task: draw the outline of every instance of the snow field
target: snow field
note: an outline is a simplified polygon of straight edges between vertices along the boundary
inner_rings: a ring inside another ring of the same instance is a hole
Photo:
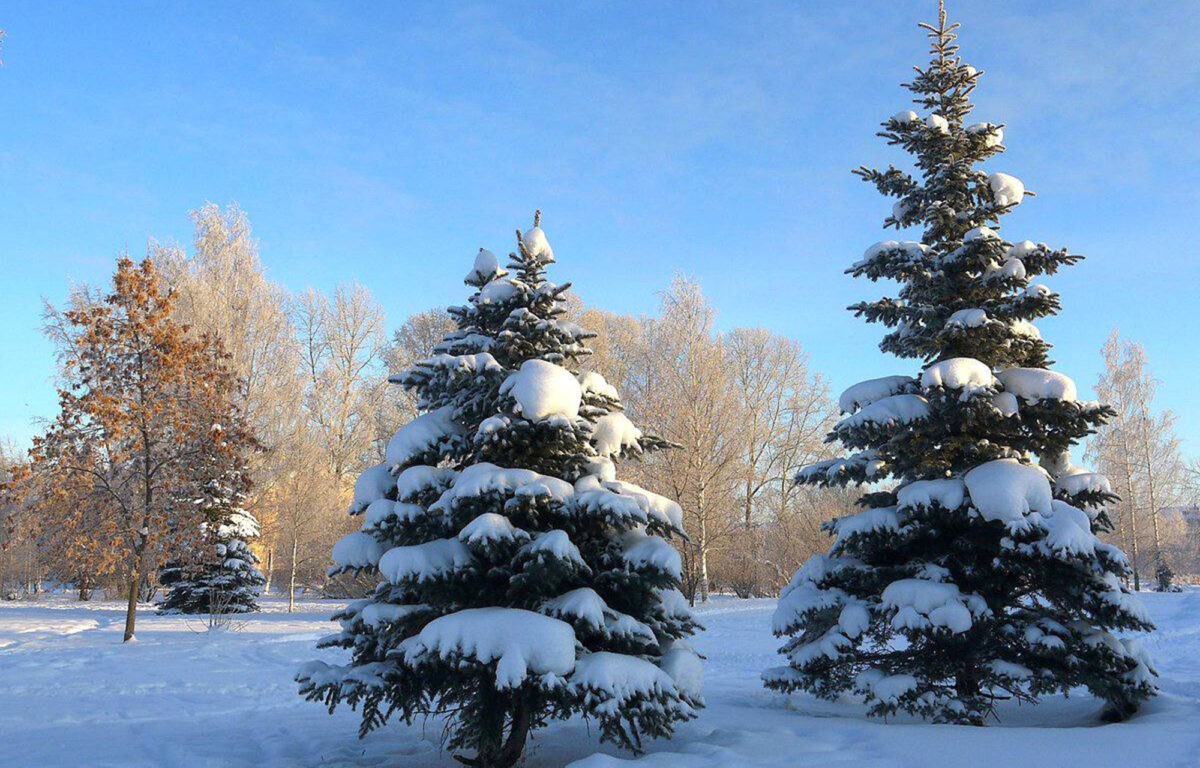
[[[82,604],[54,597],[47,601],[0,604],[0,767],[27,768],[74,765],[92,768],[294,768],[298,766],[444,768],[458,764],[437,746],[441,723],[391,724],[358,740],[358,714],[340,707],[331,717],[323,706],[299,698],[293,678],[298,665],[317,657],[329,663],[343,663],[347,656],[339,650],[314,651],[315,640],[332,629],[327,617],[342,604],[334,601],[302,602],[291,616],[279,600],[264,600],[266,612],[245,616],[239,631],[206,633],[200,620],[142,612],[136,645],[120,645],[123,614],[117,602]],[[1131,722],[1101,726],[1095,716],[1101,704],[1086,695],[1049,699],[1039,706],[1002,706],[1000,723],[987,728],[931,725],[900,717],[888,723],[862,718],[862,705],[852,701],[824,702],[799,694],[788,697],[761,688],[761,671],[780,662],[769,628],[776,601],[720,598],[698,609],[698,619],[708,628],[691,643],[703,656],[705,709],[696,720],[680,725],[675,740],[649,742],[647,755],[637,759],[610,746],[598,747],[596,729],[576,718],[534,734],[526,768],[703,768],[824,766],[909,767],[968,764],[973,768],[1010,768],[1014,765],[1053,765],[1057,768],[1195,766],[1200,743],[1200,590],[1168,595],[1139,595],[1160,629],[1143,641],[1159,668],[1162,693]],[[902,689],[904,680],[877,680],[876,690]],[[629,669],[632,683],[666,684],[662,678],[641,680]],[[667,670],[680,686],[688,670]]]

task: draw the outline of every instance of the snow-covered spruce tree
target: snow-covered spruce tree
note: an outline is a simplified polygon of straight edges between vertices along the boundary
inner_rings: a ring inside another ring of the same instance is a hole
[[[682,535],[682,510],[664,497],[615,479],[615,461],[666,445],[636,428],[622,412],[618,393],[599,374],[575,372],[590,334],[562,317],[565,286],[547,282],[545,271],[554,256],[536,217],[504,270],[490,252],[481,249],[466,282],[475,289],[467,305],[449,309],[458,327],[438,344],[433,356],[393,379],[417,394],[422,414],[398,431],[387,447],[385,463],[365,471],[356,484],[351,514],[363,516],[363,527],[334,546],[334,571],[377,571],[383,579],[372,596],[335,615],[343,630],[320,643],[352,651],[346,667],[310,662],[297,675],[303,696],[362,709],[361,735],[397,714],[406,722],[431,713],[448,717],[448,748],[475,752],[456,759],[483,768],[511,766],[521,757],[529,733],[553,719],[581,713],[598,721],[602,738],[637,751],[646,737],[670,736],[675,722],[692,718],[701,705],[699,660],[684,640],[696,627],[679,590],[680,556],[666,539]]]
[[[961,62],[942,8],[937,26],[923,25],[932,40],[932,60],[908,86],[925,116],[906,110],[885,122],[880,135],[912,155],[917,173],[860,169],[859,174],[885,195],[898,198],[886,226],[924,228],[920,242],[883,242],[872,247],[847,273],[899,283],[898,296],[851,306],[856,314],[889,327],[880,349],[927,365],[918,376],[895,376],[858,383],[839,398],[844,417],[829,434],[851,453],[801,470],[797,482],[820,486],[866,484],[861,512],[826,524],[835,541],[828,555],[811,558],[782,593],[772,624],[788,663],[763,674],[767,686],[783,691],[804,690],[828,699],[849,691],[863,696],[874,716],[906,711],[936,721],[983,724],[999,700],[1035,701],[1042,695],[1083,687],[1107,702],[1106,717],[1125,718],[1155,692],[1151,662],[1135,643],[1114,633],[1153,628],[1136,599],[1121,586],[1128,567],[1123,553],[1095,536],[1111,526],[1102,508],[1114,499],[1105,478],[1070,465],[1067,450],[1112,413],[1106,406],[1080,401],[1071,378],[1046,369],[1048,346],[1030,321],[1057,312],[1059,297],[1033,279],[1072,264],[1081,257],[1039,243],[1006,241],[997,232],[999,220],[1028,193],[1014,176],[981,171],[975,166],[1003,151],[1001,124],[964,124],[980,72]]]
[[[196,552],[192,553],[182,562],[171,563],[160,572],[159,582],[169,590],[159,610],[166,613],[206,614],[215,615],[250,613],[259,610],[257,596],[266,580],[257,567],[258,560],[248,544],[260,534],[258,521],[243,505],[246,497],[245,472],[240,469],[204,483],[199,498],[184,500],[199,505],[206,520],[200,533]]]

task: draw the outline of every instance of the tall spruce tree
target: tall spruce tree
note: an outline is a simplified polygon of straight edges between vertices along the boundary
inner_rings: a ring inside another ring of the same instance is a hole
[[[1152,629],[1149,619],[1121,582],[1129,570],[1123,553],[1095,536],[1111,527],[1103,506],[1115,499],[1105,478],[1070,465],[1067,450],[1112,414],[1108,407],[1079,400],[1072,379],[1047,369],[1049,347],[1030,321],[1056,313],[1060,298],[1033,279],[1077,262],[1080,256],[1029,241],[1008,242],[998,234],[1000,219],[1029,194],[1017,178],[976,168],[1003,150],[1003,125],[964,122],[973,107],[968,98],[982,74],[959,59],[955,31],[940,6],[938,24],[922,24],[932,42],[932,59],[907,86],[925,117],[907,110],[884,122],[880,136],[912,155],[915,171],[858,169],[858,174],[896,202],[884,226],[923,228],[920,242],[883,242],[871,247],[848,274],[898,282],[898,296],[851,306],[855,314],[889,327],[880,349],[927,365],[918,376],[894,376],[858,383],[839,398],[844,417],[829,434],[851,453],[801,470],[797,482],[819,486],[865,484],[861,512],[826,524],[835,541],[828,555],[810,558],[783,592],[772,623],[775,634],[789,638],[781,650],[789,663],[764,673],[766,686],[783,691],[802,689],[828,699],[850,690],[863,696],[874,716],[903,710],[936,721],[983,724],[999,700],[1035,701],[1042,695],[1083,687],[1107,702],[1106,716],[1123,719],[1155,692],[1151,662],[1135,643],[1114,633]]]
[[[680,556],[666,539],[683,535],[681,509],[663,497],[616,479],[615,462],[666,445],[641,431],[622,413],[618,392],[599,375],[575,370],[592,334],[563,318],[565,285],[550,283],[544,273],[554,254],[536,218],[505,269],[482,248],[466,281],[475,290],[467,305],[449,309],[458,327],[438,344],[433,356],[393,379],[416,394],[422,414],[401,429],[388,444],[384,463],[365,471],[357,482],[350,514],[363,516],[363,527],[334,546],[334,571],[377,571],[383,578],[371,598],[353,603],[335,616],[343,629],[320,643],[352,651],[348,666],[311,662],[296,677],[308,699],[361,708],[363,736],[397,713],[406,723],[427,713],[447,716],[448,748],[475,752],[456,759],[481,768],[511,767],[522,755],[529,733],[553,719],[581,713],[598,721],[601,737],[638,752],[645,737],[670,736],[675,722],[692,718],[701,705],[699,660],[684,640],[696,627],[679,590]]]

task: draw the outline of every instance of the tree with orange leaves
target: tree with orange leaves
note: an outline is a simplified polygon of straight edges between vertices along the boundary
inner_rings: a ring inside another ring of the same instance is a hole
[[[151,259],[137,263],[126,257],[119,259],[111,293],[100,301],[78,304],[62,314],[71,339],[64,363],[64,384],[59,390],[60,412],[45,434],[34,441],[31,457],[38,499],[50,501],[45,512],[58,518],[48,522],[57,539],[66,542],[75,534],[92,543],[88,551],[104,553],[88,566],[118,574],[130,584],[124,641],[134,639],[139,589],[152,571],[180,553],[199,549],[193,544],[203,531],[204,514],[194,502],[218,465],[234,466],[255,443],[234,403],[237,385],[219,341],[206,335],[197,336],[172,318],[172,299]]]

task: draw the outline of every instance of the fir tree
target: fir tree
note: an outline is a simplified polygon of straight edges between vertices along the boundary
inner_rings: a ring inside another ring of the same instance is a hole
[[[377,570],[383,579],[372,596],[335,615],[343,630],[320,643],[352,651],[347,667],[311,662],[298,673],[302,695],[334,707],[343,701],[362,711],[361,734],[380,726],[395,712],[407,723],[422,715],[445,714],[449,748],[475,752],[458,760],[486,768],[514,765],[530,733],[553,719],[581,713],[598,721],[602,738],[639,751],[644,738],[671,735],[674,722],[691,718],[701,705],[699,660],[683,640],[696,628],[680,591],[680,556],[666,539],[682,535],[682,510],[666,498],[616,479],[614,463],[666,445],[636,428],[623,413],[618,393],[600,375],[576,371],[591,334],[563,318],[566,286],[550,283],[544,273],[554,256],[536,217],[533,228],[518,236],[518,249],[505,270],[489,251],[481,250],[465,282],[475,290],[468,305],[449,309],[458,326],[436,348],[433,356],[393,379],[415,393],[423,413],[400,430],[387,446],[385,463],[365,471],[357,482],[351,514],[363,515],[363,529],[341,540],[334,549],[335,572]]]
[[[871,714],[886,715],[902,710],[937,721],[982,724],[1000,700],[1036,701],[1042,695],[1083,687],[1107,702],[1108,717],[1126,717],[1155,692],[1151,662],[1134,642],[1115,633],[1153,628],[1138,602],[1121,584],[1129,569],[1124,554],[1095,535],[1111,528],[1103,506],[1115,499],[1105,478],[1070,465],[1067,450],[1111,415],[1111,408],[1079,400],[1072,380],[1047,368],[1049,346],[1030,322],[1058,311],[1059,297],[1034,279],[1075,263],[1081,257],[1031,241],[1008,242],[998,234],[1000,219],[1029,194],[1014,176],[981,171],[976,166],[1003,151],[1003,125],[964,122],[972,108],[969,98],[982,73],[962,62],[942,7],[937,26],[922,24],[932,41],[932,60],[907,86],[925,117],[906,110],[885,122],[880,136],[912,155],[916,171],[859,169],[858,174],[896,202],[885,226],[923,228],[920,242],[883,242],[872,247],[847,273],[899,283],[898,296],[851,306],[856,314],[889,327],[880,349],[927,365],[919,376],[895,376],[858,383],[839,398],[844,417],[829,435],[853,453],[802,469],[797,481],[818,486],[866,484],[859,513],[831,521],[825,528],[836,538],[828,555],[810,558],[785,589],[772,622],[788,664],[764,673],[766,686],[786,692],[801,689],[829,699],[850,690],[864,696]]]
[[[182,501],[198,505],[205,518],[197,551],[184,563],[174,562],[160,572],[159,582],[170,590],[159,608],[160,612],[216,615],[239,614],[259,611],[257,597],[266,580],[257,567],[258,559],[248,544],[260,534],[259,522],[244,506],[247,493],[245,471],[239,470],[204,483],[200,497]]]

